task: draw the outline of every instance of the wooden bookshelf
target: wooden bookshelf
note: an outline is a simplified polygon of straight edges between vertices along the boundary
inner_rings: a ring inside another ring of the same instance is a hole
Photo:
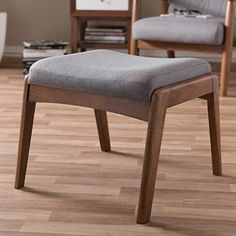
[[[102,9],[102,5],[101,7],[100,4],[104,4],[105,0],[92,0],[91,6],[93,10],[84,8],[80,9],[79,2],[84,1],[88,2],[88,0],[71,0],[71,50],[73,54],[79,51],[86,51],[87,48],[92,48],[97,49],[101,48],[112,49],[128,49],[129,51],[130,46],[131,36],[132,14],[133,0],[122,0],[124,5],[124,1],[127,1],[127,9],[123,9],[123,6],[119,9],[116,10],[114,5],[114,9]],[[127,37],[126,43],[87,43],[85,40],[85,30],[89,21],[96,22],[100,21],[117,22],[122,22],[125,24]],[[109,0],[110,4],[115,3],[116,6],[119,0]],[[96,6],[98,6],[99,10],[95,10]],[[113,6],[108,6],[111,8]]]

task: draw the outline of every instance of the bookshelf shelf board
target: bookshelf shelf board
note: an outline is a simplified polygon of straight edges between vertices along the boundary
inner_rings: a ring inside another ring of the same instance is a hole
[[[111,17],[130,17],[130,12],[128,11],[90,11],[84,10],[86,11],[79,10],[81,11],[76,11],[71,15],[74,17],[104,17],[104,16]]]
[[[117,16],[111,16],[113,17],[109,16],[85,16],[81,18],[85,21],[118,21],[122,22],[123,21],[125,22],[129,20],[129,17]]]

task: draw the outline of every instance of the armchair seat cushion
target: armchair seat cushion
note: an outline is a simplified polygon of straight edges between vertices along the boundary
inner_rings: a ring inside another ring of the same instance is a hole
[[[137,21],[134,25],[133,31],[134,33],[134,39],[139,40],[155,41],[168,42],[183,43],[192,44],[215,45],[222,45],[224,41],[224,22],[223,18],[199,19],[193,18],[175,17],[171,18],[167,17],[149,17]]]
[[[227,4],[227,0],[200,0],[202,1],[196,0],[169,0],[169,12],[173,12],[173,9],[176,8],[185,8],[199,11],[203,14],[209,14],[215,16],[224,18],[226,13]]]

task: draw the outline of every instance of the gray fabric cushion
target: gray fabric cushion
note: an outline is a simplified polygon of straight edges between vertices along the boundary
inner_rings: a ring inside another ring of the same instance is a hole
[[[188,9],[197,10],[201,12],[203,14],[210,14],[217,17],[225,17],[226,10],[227,0],[184,0],[169,0],[170,4],[170,11],[172,11],[172,9],[178,6],[179,7],[183,7]]]
[[[29,75],[29,83],[31,84],[71,90],[113,97],[125,98],[142,101],[150,101],[152,94],[155,89],[182,81],[194,78],[211,72],[211,67],[207,62],[197,59],[180,58],[176,59],[162,59],[134,56],[107,50],[96,50],[88,52],[73,54],[40,60],[31,67]]]
[[[176,8],[185,8],[199,11],[203,14],[209,14],[215,16],[213,17],[221,18],[220,21],[224,24],[226,11],[227,0],[205,0],[201,1],[191,0],[170,0],[169,8],[169,12],[173,12],[173,9]],[[234,23],[234,35],[236,39],[236,20]]]
[[[224,40],[224,25],[221,19],[216,18],[210,19],[203,19],[183,18],[175,17],[171,18],[161,17],[149,17],[137,21],[134,25],[133,31],[134,33],[134,38],[143,40],[152,41],[172,42],[187,43],[195,44],[214,45],[221,45]]]

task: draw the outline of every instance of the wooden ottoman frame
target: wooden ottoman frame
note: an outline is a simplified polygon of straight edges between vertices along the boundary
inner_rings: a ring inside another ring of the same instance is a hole
[[[53,103],[57,103],[74,105],[92,108],[95,110],[95,114],[99,136],[100,143],[102,151],[107,152],[111,150],[106,111],[117,113],[144,121],[148,121],[148,125],[146,145],[139,202],[137,223],[144,224],[149,222],[150,218],[158,165],[164,124],[167,108],[196,98],[207,99],[210,130],[213,174],[218,176],[222,175],[221,158],[220,127],[219,112],[218,78],[212,75],[207,75],[202,77],[179,83],[156,90],[153,95],[151,102],[142,102],[131,100],[116,98],[102,96],[60,89],[32,85],[28,84],[28,78],[26,77],[25,83],[22,112],[17,167],[15,184],[15,188],[19,189],[24,187],[32,130],[36,102]]]

